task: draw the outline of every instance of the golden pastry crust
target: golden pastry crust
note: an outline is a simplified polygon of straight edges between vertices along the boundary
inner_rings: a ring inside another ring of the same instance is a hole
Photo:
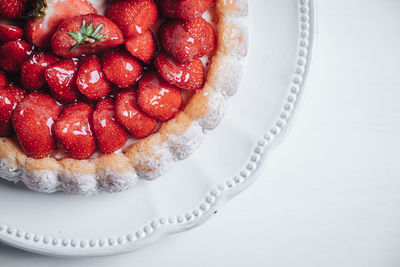
[[[68,158],[60,159],[53,157],[38,159],[29,158],[22,150],[17,142],[10,138],[0,138],[0,177],[16,182],[21,180],[32,190],[49,193],[61,190],[70,193],[91,194],[99,191],[118,192],[129,188],[136,184],[138,178],[151,180],[160,176],[170,169],[175,162],[187,158],[200,144],[206,132],[215,128],[223,117],[227,99],[236,93],[248,51],[248,32],[246,24],[248,13],[247,0],[216,0],[215,13],[216,20],[215,24],[218,41],[217,49],[209,67],[206,82],[204,88],[196,92],[190,99],[183,110],[173,119],[163,124],[158,132],[129,146],[126,150],[119,153],[105,154],[86,160],[76,160]]]

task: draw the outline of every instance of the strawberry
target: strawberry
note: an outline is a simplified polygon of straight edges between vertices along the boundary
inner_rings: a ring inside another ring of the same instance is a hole
[[[79,96],[79,94],[76,83],[76,80],[79,67],[79,61],[76,59],[66,59],[61,61],[46,69],[45,74],[45,78],[52,94],[55,98],[61,102],[66,103],[71,103],[77,100]]]
[[[60,56],[69,58],[70,57],[78,57],[84,54],[94,54],[122,44],[124,40],[122,32],[115,23],[103,16],[92,14],[86,15],[78,16],[67,19],[62,22],[51,39],[51,46],[54,53]]]
[[[124,51],[118,50],[120,51],[111,51],[106,53],[103,57],[102,63],[103,67],[103,71],[108,80],[116,85],[121,88],[127,88],[133,86],[138,80],[142,73],[142,67],[140,63],[133,57],[128,53]]]
[[[116,112],[119,122],[136,138],[144,138],[150,135],[153,131],[157,125],[157,121],[144,113],[140,110],[136,103],[137,99],[135,91],[122,91],[117,95],[115,107]]]
[[[100,59],[97,56],[93,55],[85,58],[82,62],[78,72],[76,83],[79,91],[91,100],[96,101],[109,94],[111,89],[111,85],[109,81],[105,77],[104,73],[102,72],[102,68]]]
[[[21,28],[14,26],[4,24],[0,24],[0,42],[5,42],[14,41],[19,39],[22,38],[23,34],[23,30]]]
[[[69,156],[75,159],[86,159],[93,155],[96,149],[96,143],[95,138],[92,132],[91,118],[93,113],[92,107],[85,103],[79,102],[65,108],[61,114],[55,122],[54,133],[57,139],[62,145]]]
[[[61,106],[51,97],[47,95],[38,93],[31,93],[24,98],[17,106],[13,113],[12,118],[13,125],[18,138],[22,147],[28,156],[39,159],[47,156],[55,148],[55,141],[52,135],[52,131],[54,123],[61,110]]]
[[[152,33],[150,31],[146,31],[146,32],[140,35],[133,37],[130,38],[125,41],[125,46],[129,53],[135,57],[139,59],[145,63],[148,64],[150,63],[154,55],[156,47],[156,43]]]
[[[196,59],[208,54],[210,54],[215,50],[216,40],[214,30],[211,24],[206,21],[202,18],[198,18],[190,21],[168,21],[163,24],[160,29],[161,42],[165,50],[180,63],[187,64]]]
[[[173,118],[183,105],[183,100],[179,89],[176,87],[167,83],[154,72],[149,72],[140,80],[138,90],[138,105],[146,114],[163,122],[167,121]]]
[[[116,23],[122,30],[125,37],[127,38],[139,35],[145,32],[157,21],[158,17],[158,9],[156,3],[152,0],[115,0],[110,3],[108,7],[106,12],[106,16]]]
[[[178,63],[170,56],[163,51],[157,55],[157,56],[154,62],[155,67],[162,78],[168,82],[182,89],[186,90],[191,91],[202,88],[204,81],[204,67],[200,59],[196,59],[187,65],[183,65]]]
[[[0,73],[0,88],[5,87],[7,87],[9,83],[8,84],[8,80],[6,76],[1,72]]]
[[[96,109],[93,114],[93,128],[99,148],[103,153],[110,153],[114,152],[119,149],[125,144],[129,137],[129,135],[123,127],[117,122],[117,118],[114,106],[114,101],[110,99],[102,99],[97,105]]]
[[[187,20],[191,20],[202,16],[204,12],[208,10],[213,4],[214,0],[160,0],[161,9],[164,15],[171,18]]]
[[[12,135],[12,113],[15,108],[20,101],[25,97],[25,92],[21,89],[17,87],[10,87],[4,88],[0,88],[0,137],[6,137]]]
[[[32,55],[26,62],[24,62],[21,68],[21,83],[24,89],[29,91],[33,91],[40,90],[44,88],[46,84],[45,76],[44,75],[47,68],[53,65],[59,61],[58,57],[55,56],[49,53],[43,52],[37,52]]]
[[[21,17],[25,12],[27,5],[28,0],[0,0],[0,17],[2,17],[10,19],[17,19]]]
[[[25,29],[28,41],[38,47],[49,47],[51,36],[56,32],[58,25],[66,19],[80,15],[93,14],[97,13],[91,4],[86,0],[48,0],[44,1],[37,1],[34,9],[28,14],[33,17],[27,21]]]
[[[20,71],[21,67],[25,60],[27,60],[33,51],[33,47],[26,42],[21,40],[14,41],[8,42],[0,46],[0,68],[7,72],[11,73]]]

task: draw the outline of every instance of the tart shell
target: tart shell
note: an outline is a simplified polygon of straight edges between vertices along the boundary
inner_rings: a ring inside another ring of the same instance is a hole
[[[27,156],[16,141],[11,138],[0,138],[0,177],[13,182],[21,181],[31,190],[48,193],[59,191],[64,191],[68,193],[89,195],[100,191],[117,192],[126,190],[134,186],[140,179],[152,180],[162,175],[172,168],[177,161],[184,160],[199,147],[206,133],[216,128],[224,115],[228,99],[236,93],[240,82],[248,51],[248,31],[247,26],[248,8],[246,0],[216,0],[215,13],[215,26],[218,42],[217,48],[208,70],[205,86],[194,94],[181,112],[173,119],[163,124],[156,133],[129,146],[123,153],[103,154],[95,158],[84,160],[76,160],[68,158],[60,159],[49,157],[42,159],[34,159]]]

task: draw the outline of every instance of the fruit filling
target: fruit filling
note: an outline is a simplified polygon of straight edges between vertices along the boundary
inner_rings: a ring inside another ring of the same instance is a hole
[[[80,160],[93,157],[97,151],[104,153],[113,153],[136,140],[148,137],[159,129],[161,124],[173,119],[185,105],[188,97],[204,86],[206,69],[203,58],[212,56],[216,47],[216,38],[213,25],[202,17],[214,5],[214,0],[31,0],[0,0],[0,137],[15,138],[28,156],[37,159],[56,155],[56,151],[62,151],[68,157]]]

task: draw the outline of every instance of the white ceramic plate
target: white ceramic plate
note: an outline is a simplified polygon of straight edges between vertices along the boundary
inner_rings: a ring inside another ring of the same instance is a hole
[[[304,90],[304,86],[310,66],[314,43],[315,13],[314,0],[252,0],[250,4],[251,31],[250,54],[243,82],[238,94],[231,99],[228,113],[219,127],[208,135],[200,149],[187,160],[179,163],[171,172],[155,181],[149,182],[143,181],[134,189],[127,192],[116,194],[103,193],[92,197],[72,196],[61,193],[46,195],[27,190],[23,185],[14,185],[0,179],[0,241],[22,249],[41,254],[64,256],[87,256],[116,254],[136,250],[166,235],[186,230],[199,225],[209,219],[222,204],[246,188],[254,179],[268,151],[280,140],[290,124]]]

